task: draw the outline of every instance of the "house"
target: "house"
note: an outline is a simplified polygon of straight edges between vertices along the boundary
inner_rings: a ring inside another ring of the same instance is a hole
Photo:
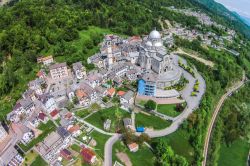
[[[107,90],[107,94],[109,97],[113,97],[114,96],[116,91],[115,88],[111,88]]]
[[[88,164],[93,164],[96,160],[96,156],[94,152],[88,148],[85,148],[85,147],[81,150],[81,154],[85,162],[90,163]]]
[[[69,141],[64,139],[58,132],[52,132],[42,141],[37,144],[37,146],[35,146],[35,150],[51,165],[52,165],[56,162],[58,157],[59,157],[60,153],[59,152],[63,149],[64,149],[69,146]]]
[[[107,94],[107,89],[101,86],[99,86],[95,88],[96,92],[98,93],[99,97],[105,97]]]
[[[34,80],[29,82],[28,85],[29,89],[34,90],[37,95],[42,95],[43,93],[43,85],[45,85],[45,80],[40,78],[38,78]]]
[[[123,96],[120,97],[120,102],[122,105],[125,104],[129,104],[130,105],[134,103],[134,93],[131,91],[126,92]]]
[[[129,145],[128,143],[128,147],[130,151],[131,152],[135,152],[139,150],[139,145],[136,143],[130,143]]]
[[[104,128],[103,126],[104,130],[108,130],[106,131],[110,130],[111,122],[110,118],[109,120],[108,118],[104,123]]]
[[[12,122],[19,122],[20,120],[20,116],[23,115],[27,115],[27,116],[35,110],[35,104],[29,99],[22,99],[18,100],[12,111],[13,112],[10,112],[7,116],[7,120],[10,120]]]
[[[42,57],[37,58],[37,62],[40,63],[42,63],[44,65],[49,65],[54,62],[53,57],[51,54],[50,56]]]
[[[122,81],[123,81],[120,77],[116,76],[114,77],[112,77],[113,82],[115,86],[120,87],[122,85]]]
[[[118,91],[117,94],[120,98],[122,96],[127,92],[123,91]]]
[[[40,122],[40,120],[38,118],[39,113],[38,115],[39,111],[39,110],[36,109],[36,110],[31,113],[25,123],[27,124],[25,125],[30,125],[34,128],[37,128],[39,126]]]
[[[27,144],[32,140],[35,136],[33,131],[29,131],[25,133],[24,132],[21,142],[26,145]]]
[[[68,126],[68,129],[67,129],[69,132],[73,137],[78,137],[81,133],[80,126],[78,125],[72,125]]]
[[[133,128],[132,124],[132,120],[129,118],[124,118],[123,121],[124,127],[128,129],[132,129]]]
[[[77,89],[76,92],[76,96],[80,105],[85,106],[85,107],[89,105],[90,104],[90,100],[87,95],[84,91],[83,89]]]
[[[72,154],[69,150],[65,149],[63,149],[60,151],[60,155],[66,160],[71,160],[72,158]]]
[[[87,83],[93,88],[97,87],[95,86],[100,86],[100,84],[101,84],[103,80],[101,75],[99,73],[95,73],[91,74],[91,72],[87,77]]]
[[[44,69],[42,69],[38,71],[36,75],[37,77],[41,79],[45,79],[46,77],[46,71],[45,73]]]
[[[36,94],[34,90],[29,89],[25,91],[22,96],[23,96],[24,99],[29,99],[33,101],[35,101],[37,99]]]
[[[128,80],[133,81],[137,80],[138,78],[139,73],[134,69],[131,69],[133,70],[129,70],[126,74],[126,78],[127,76]]]
[[[83,84],[80,84],[79,88],[83,90],[83,91],[90,100],[91,103],[92,101],[92,103],[96,101],[97,99],[97,94],[95,90],[95,89],[92,88],[92,87],[85,83],[81,83]]]
[[[49,118],[42,112],[41,111],[38,115],[38,117],[39,121],[40,121],[45,124],[48,122]]]
[[[69,76],[67,65],[66,63],[59,63],[57,64],[52,65],[49,67],[50,73],[50,75],[52,79],[60,79],[65,78]]]
[[[76,78],[80,80],[81,78],[82,80],[85,75],[86,77],[86,71],[85,66],[84,68],[81,62],[75,62],[77,63],[73,63],[73,70],[76,77]]]
[[[55,100],[53,96],[49,94],[44,94],[40,96],[39,95],[38,100],[41,101],[43,109],[48,113],[52,112],[53,110],[57,109],[57,105]]]
[[[73,102],[75,95],[74,91],[70,88],[68,88],[66,94],[67,92],[68,99],[71,101],[69,102]]]
[[[59,116],[59,111],[56,109],[51,112],[50,113],[50,117],[51,115],[52,119],[56,120],[57,119],[61,116]]]

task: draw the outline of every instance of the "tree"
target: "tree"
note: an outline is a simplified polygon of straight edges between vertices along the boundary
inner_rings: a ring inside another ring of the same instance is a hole
[[[95,103],[93,103],[92,105],[91,103],[90,110],[93,111],[97,111],[101,109],[101,106],[99,104]]]
[[[142,133],[138,138],[137,142],[139,143],[137,144],[142,144],[144,142],[149,142],[151,140],[149,136],[145,133]]]
[[[151,111],[151,110],[155,110],[156,106],[156,102],[152,100],[148,100],[145,104],[144,106],[146,110]]]

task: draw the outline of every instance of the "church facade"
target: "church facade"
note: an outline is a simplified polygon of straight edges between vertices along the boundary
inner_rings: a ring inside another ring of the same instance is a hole
[[[140,51],[138,59],[138,64],[143,68],[147,70],[151,70],[158,74],[160,74],[172,69],[171,57],[168,55],[167,54],[166,48],[164,47],[163,42],[161,36],[159,32],[155,30],[154,30],[147,36],[149,37],[145,37],[140,47]]]

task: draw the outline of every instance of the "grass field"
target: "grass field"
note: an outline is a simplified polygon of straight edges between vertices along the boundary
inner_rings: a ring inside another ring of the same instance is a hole
[[[130,114],[127,112],[119,108],[117,109],[113,107],[107,109],[101,110],[95,113],[86,119],[85,120],[90,123],[101,129],[103,129],[103,125],[105,121],[105,120],[110,119],[111,121],[111,127],[110,131],[113,132],[115,132],[118,127],[122,124],[122,119],[126,117],[130,117]],[[119,119],[118,117],[119,115]]]
[[[218,159],[218,165],[221,166],[245,166],[247,162],[247,158],[250,146],[249,145],[246,141],[239,139],[234,142],[233,143],[230,147],[227,147],[225,144],[221,145],[219,161]]]
[[[78,117],[83,118],[85,117],[91,113],[88,109],[81,109],[83,110],[78,110],[75,112],[76,116],[80,116]]]
[[[175,153],[184,157],[190,162],[192,162],[194,160],[193,155],[194,155],[194,151],[190,144],[188,140],[188,133],[185,131],[181,129],[178,129],[177,131],[167,136],[166,136],[159,138],[154,138],[152,141],[152,145],[160,139],[164,140],[165,141],[171,146]]]
[[[40,155],[36,157],[35,160],[30,166],[47,166],[48,164],[44,161]]]
[[[176,104],[159,104],[161,105],[157,105],[157,110],[158,112],[168,116],[174,117],[178,116],[181,112],[176,111]]]
[[[42,141],[46,137],[53,131],[55,131],[56,127],[54,123],[52,121],[48,121],[47,124],[42,124],[37,128],[42,131],[42,135],[41,133],[37,138],[33,139],[30,143],[26,145],[22,144],[19,144],[19,146],[23,149],[21,150],[27,151],[29,150],[38,143]]]
[[[34,162],[38,155],[37,153],[33,151],[34,152],[29,152],[29,153],[25,155],[25,159],[23,163],[22,162],[22,166],[31,165],[32,163],[33,162]]]
[[[97,143],[96,148],[95,146],[95,151],[103,160],[104,156],[104,149],[106,141],[110,138],[109,136],[96,132],[98,131],[93,131],[90,135]]]
[[[113,146],[112,155],[113,162],[118,161],[121,163],[122,163],[116,156],[115,154],[118,152],[123,152],[127,154],[129,158],[132,163],[133,166],[154,166],[155,161],[154,159],[154,155],[152,151],[147,147],[144,145],[140,146],[138,151],[134,153],[129,151],[129,149],[122,143],[124,142],[118,141],[120,142],[116,142]]]
[[[79,145],[75,144],[73,144],[73,146],[72,144],[70,148],[75,151],[79,153],[80,153],[81,149],[81,147]]]
[[[170,126],[171,123],[168,121],[162,119],[153,115],[149,116],[150,115],[146,115],[142,113],[138,113],[137,115],[136,113],[135,120],[135,124],[137,127],[141,126],[150,128],[159,129],[163,129],[169,126]]]

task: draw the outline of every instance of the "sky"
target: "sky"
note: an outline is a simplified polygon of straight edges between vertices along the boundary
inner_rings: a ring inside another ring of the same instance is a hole
[[[238,13],[240,15],[245,17],[250,18],[250,0],[215,0],[215,1],[220,3],[224,5],[227,8],[232,11],[234,11]]]

